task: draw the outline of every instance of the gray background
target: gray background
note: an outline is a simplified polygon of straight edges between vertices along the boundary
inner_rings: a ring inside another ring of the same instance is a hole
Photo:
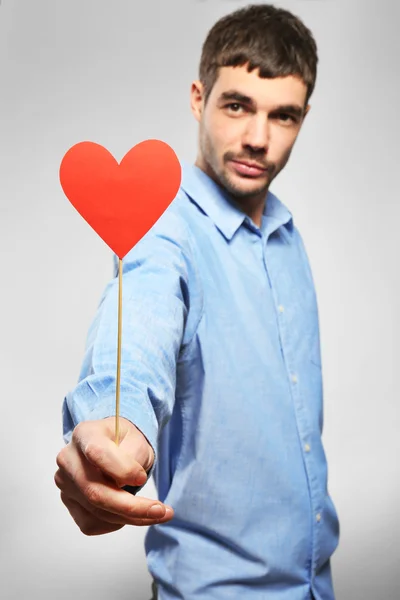
[[[0,9],[0,94],[1,300],[1,387],[0,454],[2,478],[0,555],[0,596],[6,600],[31,598],[141,600],[150,597],[143,543],[145,529],[126,528],[109,536],[88,538],[81,534],[61,503],[53,479],[56,455],[62,445],[60,409],[64,393],[75,384],[81,363],[87,329],[112,270],[112,253],[74,210],[60,189],[57,170],[67,148],[84,139],[104,144],[118,160],[138,141],[154,137],[167,141],[183,160],[195,159],[197,125],[189,110],[190,83],[196,77],[201,43],[217,17],[247,3],[229,0],[67,0],[3,0]],[[337,600],[393,600],[400,597],[397,587],[400,553],[399,416],[395,376],[398,359],[399,323],[395,312],[399,302],[398,237],[399,202],[397,193],[400,88],[398,72],[400,10],[398,1],[297,0],[275,3],[300,15],[315,34],[320,54],[319,76],[311,110],[290,161],[272,188],[292,211],[308,248],[319,297],[325,393],[324,441],[330,468],[329,486],[341,519],[341,544],[333,560]],[[142,493],[155,498],[153,482],[149,482]]]

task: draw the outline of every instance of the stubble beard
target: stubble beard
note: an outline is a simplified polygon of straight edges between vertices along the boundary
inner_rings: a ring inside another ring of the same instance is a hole
[[[200,138],[201,150],[203,159],[212,173],[215,181],[221,186],[235,199],[250,199],[260,195],[266,194],[271,183],[277,174],[276,164],[253,156],[235,155],[231,152],[226,152],[222,158],[222,167],[220,164],[217,155],[210,139],[203,130]],[[254,187],[250,190],[240,186],[231,179],[226,166],[227,162],[233,159],[254,160],[262,163],[268,169],[267,174],[267,178],[260,182],[259,186]]]

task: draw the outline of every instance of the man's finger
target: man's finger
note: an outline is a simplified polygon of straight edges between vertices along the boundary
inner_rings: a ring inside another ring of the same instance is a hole
[[[111,482],[107,480],[98,469],[86,461],[77,447],[71,446],[68,452],[63,455],[62,458],[58,457],[57,463],[66,480],[71,480],[70,486],[75,485],[89,503],[93,506],[129,519],[136,518],[142,519],[153,518],[159,519],[165,515],[165,506],[160,502],[133,495],[119,488]],[[149,512],[153,506],[161,507],[153,513]]]
[[[146,518],[124,517],[108,511],[96,507],[89,503],[85,497],[75,485],[63,476],[63,474],[58,470],[54,477],[56,485],[61,491],[64,503],[68,499],[70,499],[81,506],[89,513],[99,521],[117,525],[149,525],[161,523],[168,521],[173,517],[173,511],[166,511],[164,516],[159,518]]]
[[[97,508],[90,504],[81,492],[75,486],[70,484],[58,471],[55,475],[54,479],[57,486],[61,491],[61,498],[64,503],[69,509],[69,501],[73,509],[77,503],[89,514],[90,513],[94,519],[100,521],[104,524],[105,523],[123,526],[127,524],[127,519],[104,510]]]
[[[106,534],[120,529],[125,525],[121,524],[114,524],[102,521],[96,517],[79,504],[79,503],[62,493],[61,494],[61,499],[67,508],[73,519],[83,533],[89,536]]]

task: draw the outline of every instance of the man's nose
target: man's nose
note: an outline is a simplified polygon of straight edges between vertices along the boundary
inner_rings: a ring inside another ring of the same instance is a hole
[[[254,115],[248,122],[242,141],[244,146],[249,146],[256,150],[262,150],[267,151],[269,146],[269,134],[270,136],[268,119],[262,115]]]

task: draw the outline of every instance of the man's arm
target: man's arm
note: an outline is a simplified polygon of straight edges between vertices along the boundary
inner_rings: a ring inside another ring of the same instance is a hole
[[[61,490],[63,500],[73,517],[82,520],[93,507],[92,515],[108,529],[111,522],[118,528],[133,519],[139,520],[136,524],[150,524],[147,511],[154,502],[144,498],[137,498],[121,489],[124,485],[143,486],[146,480],[143,470],[151,472],[157,459],[157,435],[171,416],[175,399],[176,365],[179,354],[190,342],[201,313],[201,295],[198,289],[198,279],[194,268],[190,237],[182,220],[169,213],[154,227],[123,260],[123,302],[120,416],[121,420],[121,444],[117,447],[113,441],[115,406],[117,340],[118,278],[114,279],[107,287],[88,335],[86,351],[78,384],[65,398],[63,408],[64,438],[68,444],[59,454],[57,460],[59,467],[55,482]],[[90,532],[105,532],[92,524],[84,527]],[[191,308],[191,323],[188,328],[189,304]]]

